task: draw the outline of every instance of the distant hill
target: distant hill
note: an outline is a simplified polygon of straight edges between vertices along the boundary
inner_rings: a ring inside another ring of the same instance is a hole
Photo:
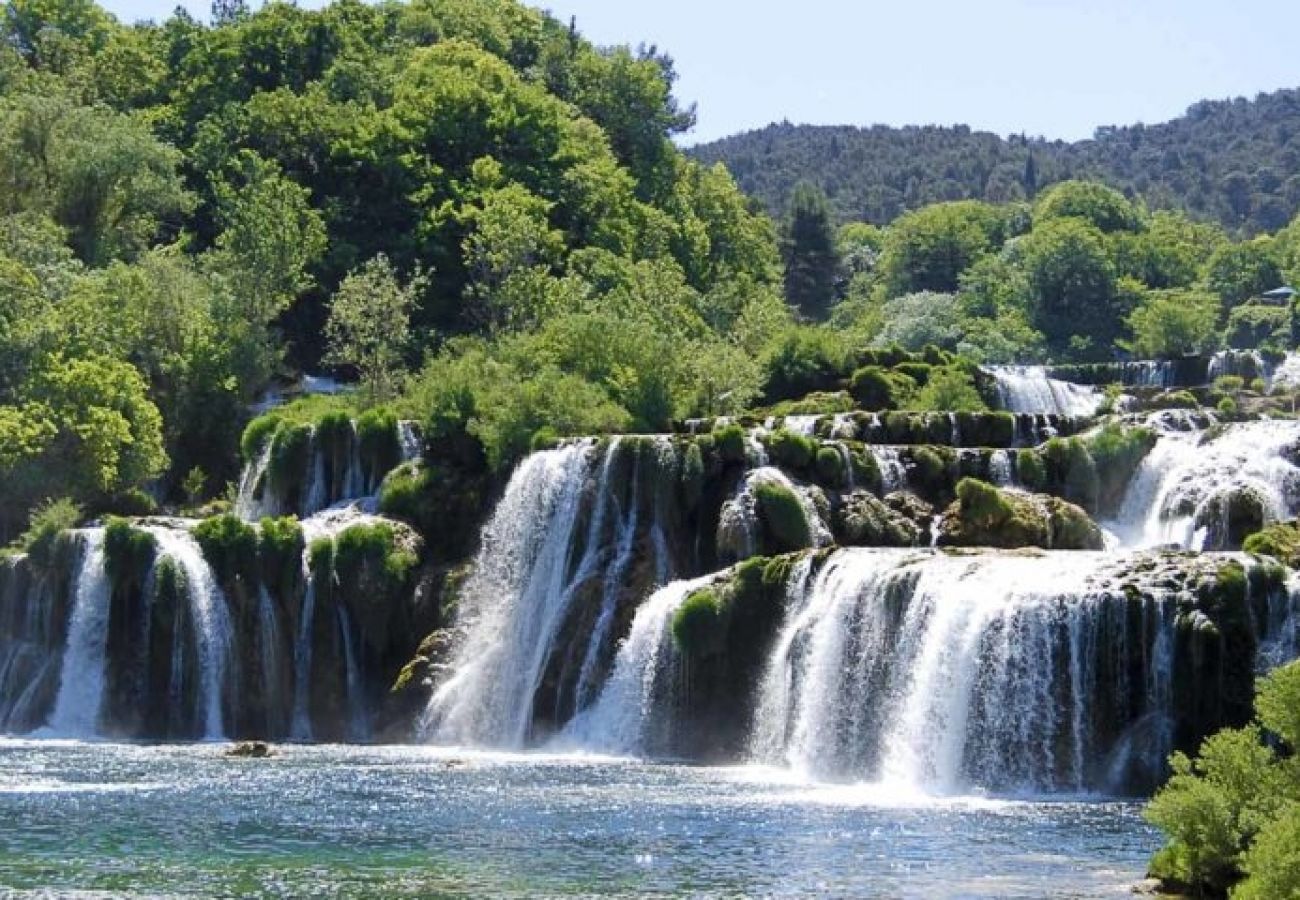
[[[1047,184],[1070,178],[1097,178],[1144,200],[1153,208],[1183,208],[1201,218],[1214,219],[1239,234],[1272,231],[1286,224],[1300,209],[1300,90],[1282,90],[1249,100],[1199,101],[1182,116],[1164,124],[1098,128],[1093,139],[1070,143],[974,131],[967,127],[805,126],[780,123],[696,147],[690,152],[701,161],[726,163],[743,189],[775,215],[782,214],[793,185],[803,178],[824,188],[839,219],[887,223],[904,211],[937,201],[972,198],[1003,201],[1030,196]]]

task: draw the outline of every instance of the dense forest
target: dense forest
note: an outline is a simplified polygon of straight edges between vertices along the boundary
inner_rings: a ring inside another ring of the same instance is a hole
[[[1199,220],[1216,221],[1234,233],[1251,234],[1274,231],[1286,224],[1300,208],[1300,90],[1282,90],[1254,98],[1198,102],[1184,116],[1162,124],[1098,128],[1092,140],[1069,142],[1014,136],[1007,138],[965,127],[830,127],[777,124],[694,148],[690,153],[704,162],[725,162],[743,189],[776,215],[784,212],[797,182],[811,179],[828,194],[837,221],[865,220],[882,226],[905,212],[933,202],[972,199],[999,202],[1033,199],[1042,188],[1066,179],[1097,179],[1156,209],[1183,210]]]
[[[356,410],[382,405],[424,423],[430,442],[468,470],[501,472],[540,441],[556,435],[663,430],[685,417],[732,414],[846,386],[870,347],[934,348],[964,357],[937,378],[886,379],[884,404],[944,410],[978,406],[973,363],[1176,355],[1221,347],[1292,347],[1291,310],[1246,302],[1300,272],[1300,224],[1248,241],[1177,211],[1156,211],[1101,184],[1072,180],[1041,189],[1033,203],[1007,197],[939,203],[900,216],[887,230],[861,222],[835,229],[833,212],[816,187],[800,186],[780,223],[754,210],[723,166],[692,161],[672,143],[693,119],[673,95],[673,61],[654,49],[594,48],[572,26],[510,0],[429,0],[371,5],[343,0],[316,12],[274,2],[251,14],[241,3],[218,3],[211,26],[178,12],[163,23],[122,24],[88,0],[10,0],[0,50],[0,473],[5,491],[0,536],[20,534],[30,512],[62,498],[81,513],[224,498],[239,471],[239,437],[257,399],[323,367],[362,386],[333,403]]]

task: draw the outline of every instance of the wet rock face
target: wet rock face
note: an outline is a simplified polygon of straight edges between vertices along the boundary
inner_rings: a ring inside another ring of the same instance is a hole
[[[909,513],[892,507],[886,502],[865,491],[855,491],[847,497],[835,514],[835,536],[838,543],[845,546],[907,547],[920,545],[924,534],[923,527],[917,520],[928,521],[929,506],[915,497],[916,507]],[[906,500],[899,505],[906,506]]]

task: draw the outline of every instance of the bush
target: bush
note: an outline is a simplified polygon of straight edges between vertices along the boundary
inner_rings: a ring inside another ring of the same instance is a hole
[[[812,546],[811,530],[804,507],[794,490],[782,484],[774,482],[760,482],[755,489],[755,497],[774,552],[783,552],[799,550]]]
[[[907,405],[914,409],[939,412],[976,411],[986,410],[987,406],[976,387],[972,377],[957,366],[934,369],[928,381]]]
[[[1174,391],[1166,391],[1156,396],[1149,401],[1148,405],[1154,409],[1189,408],[1199,408],[1200,404],[1195,395],[1187,390],[1176,390]]]
[[[1157,436],[1151,429],[1143,427],[1128,427],[1115,423],[1109,423],[1086,439],[1085,446],[1097,474],[1098,484],[1097,510],[1106,514],[1117,511],[1128,483],[1156,442]]]
[[[774,460],[779,466],[798,471],[805,471],[813,464],[817,450],[817,443],[811,439],[785,429],[779,429],[769,437],[768,446]]]
[[[15,541],[15,548],[27,554],[37,566],[46,566],[52,561],[54,546],[60,534],[76,527],[83,517],[83,510],[70,499],[61,498],[47,501],[34,509],[29,516],[27,528]]]
[[[1232,397],[1222,397],[1216,406],[1217,413],[1225,417],[1231,418],[1236,416],[1238,412],[1238,404]]]
[[[240,580],[257,580],[259,540],[257,530],[234,515],[224,515],[202,521],[194,529],[193,534],[203,551],[204,556],[222,585],[230,585]]]
[[[935,448],[924,446],[916,449],[912,455],[917,483],[927,492],[933,496],[941,496],[947,493],[950,483],[948,462]]]
[[[925,387],[930,379],[932,368],[930,364],[922,362],[903,362],[894,367],[894,371],[912,379],[918,387]]]
[[[1013,515],[1014,511],[1008,503],[1002,493],[994,486],[974,478],[966,477],[957,482],[956,492],[963,518],[982,528],[992,527]]]
[[[1077,438],[1051,438],[1042,449],[1047,475],[1047,484],[1052,492],[1091,511],[1097,508],[1100,485],[1097,467],[1084,442]]]
[[[874,366],[866,366],[854,372],[850,384],[850,393],[861,408],[868,410],[888,410],[897,409],[908,403],[917,391],[916,382],[904,374]]]
[[[1288,349],[1290,345],[1292,312],[1288,309],[1263,305],[1243,304],[1232,309],[1229,314],[1224,337],[1228,347],[1235,349]]]
[[[828,392],[837,390],[848,369],[848,352],[839,333],[827,328],[805,326],[789,328],[763,360],[764,385],[762,394],[765,402],[771,404],[784,400],[793,400],[814,392]]]
[[[103,547],[105,558],[105,568],[114,592],[122,592],[142,587],[156,556],[156,539],[148,532],[135,528],[127,520],[113,517],[106,522]]]
[[[1146,819],[1166,833],[1168,841],[1152,860],[1150,872],[1171,887],[1189,893],[1222,896],[1235,885],[1233,897],[1261,898],[1294,897],[1300,890],[1300,832],[1295,821],[1300,804],[1300,772],[1295,768],[1293,754],[1300,746],[1300,662],[1274,670],[1258,683],[1255,706],[1257,722],[1244,728],[1223,730],[1205,741],[1195,761],[1178,752],[1171,760],[1173,775],[1147,806]]]
[[[115,494],[95,506],[98,512],[119,516],[136,518],[154,515],[158,512],[158,505],[154,498],[139,488],[133,488]]]
[[[1241,391],[1245,385],[1245,379],[1237,375],[1225,375],[1215,379],[1213,388],[1216,392],[1224,394],[1235,394]]]
[[[675,643],[684,654],[691,657],[704,657],[720,649],[723,643],[724,617],[724,605],[718,592],[713,588],[702,588],[689,595],[673,615],[671,629]]]

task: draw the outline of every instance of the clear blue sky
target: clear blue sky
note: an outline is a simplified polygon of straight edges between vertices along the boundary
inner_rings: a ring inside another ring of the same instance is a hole
[[[780,120],[822,124],[966,124],[993,131],[1075,139],[1089,136],[1097,125],[1163,121],[1181,114],[1190,103],[1300,86],[1300,0],[838,0],[805,0],[789,3],[708,0],[547,0],[535,3],[565,20],[576,14],[581,32],[600,44],[652,42],[675,57],[679,74],[678,97],[698,103],[699,125],[688,140],[706,140]],[[166,17],[176,0],[100,0],[123,20]],[[196,15],[207,15],[206,0],[185,0]]]

